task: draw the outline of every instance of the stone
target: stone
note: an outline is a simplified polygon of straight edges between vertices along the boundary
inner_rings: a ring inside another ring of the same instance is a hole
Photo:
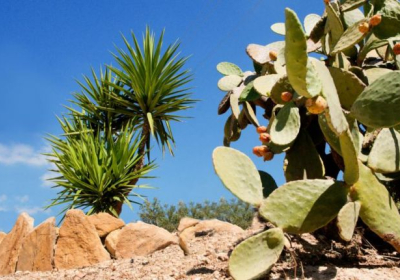
[[[120,232],[116,248],[116,259],[122,259],[131,258],[135,256],[145,256],[154,252],[162,249],[167,247],[172,244],[178,244],[177,237],[172,234],[166,230],[157,226],[148,224],[141,222],[131,223],[126,225]]]
[[[122,229],[117,229],[108,234],[105,240],[105,246],[108,251],[112,257],[115,257],[116,247],[117,243],[121,230]]]
[[[19,253],[24,239],[33,229],[34,219],[27,214],[22,212],[19,216],[14,226],[10,232],[5,236],[1,243],[0,250],[0,275],[5,275],[10,274],[15,272],[16,265],[18,260]]]
[[[178,228],[178,231],[181,232],[185,229],[189,227],[191,227],[199,223],[200,221],[200,220],[188,217],[185,217],[180,220]]]
[[[95,227],[100,237],[104,237],[108,234],[113,231],[121,228],[125,225],[124,221],[111,215],[107,213],[98,213],[93,215],[87,216],[90,221]]]
[[[22,244],[18,260],[17,271],[49,271],[53,269],[54,257],[54,252],[55,244],[57,236],[57,230],[55,225],[56,221],[54,217],[51,217],[35,228],[32,232],[27,235]]]
[[[4,232],[0,232],[0,245],[2,241],[4,239],[7,234]]]
[[[243,229],[238,226],[234,225],[230,223],[221,221],[216,219],[208,220],[201,221],[194,226],[187,228],[180,233],[179,236],[181,240],[181,243],[189,244],[190,241],[197,236],[201,236],[210,234],[219,233],[229,232],[235,234],[241,234],[245,232]]]
[[[55,267],[59,269],[68,269],[89,266],[103,261],[110,260],[110,256],[103,246],[100,238],[95,227],[81,210],[74,209],[67,211],[64,221],[59,231],[59,236],[56,247],[55,254]]]

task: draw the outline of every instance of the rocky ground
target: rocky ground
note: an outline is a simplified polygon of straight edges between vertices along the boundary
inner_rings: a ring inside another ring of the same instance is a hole
[[[46,272],[18,272],[12,275],[0,277],[1,280],[20,279],[32,280],[37,279],[69,279],[73,280],[88,279],[202,279],[230,279],[227,268],[229,255],[234,246],[247,236],[254,234],[257,230],[248,230],[244,233],[221,233],[205,232],[196,236],[188,245],[189,255],[185,256],[181,248],[177,245],[172,245],[162,250],[156,252],[146,257],[136,257],[124,260],[113,260],[104,262],[94,266],[79,269],[57,270]],[[368,280],[400,279],[400,255],[389,249],[377,250],[371,244],[366,246],[365,241],[361,243],[361,237],[350,244],[344,244],[337,242],[329,242],[323,239],[317,239],[311,235],[307,234],[300,237],[292,238],[292,249],[285,250],[279,262],[265,279],[326,279],[344,279],[353,280],[357,279]]]

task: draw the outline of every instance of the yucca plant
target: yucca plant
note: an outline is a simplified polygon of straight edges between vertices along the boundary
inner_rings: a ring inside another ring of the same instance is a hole
[[[51,179],[55,184],[54,188],[61,188],[57,196],[47,208],[57,205],[67,204],[61,213],[73,208],[89,208],[87,215],[100,212],[107,212],[117,217],[119,216],[118,208],[121,203],[125,203],[132,207],[130,203],[138,203],[129,197],[142,197],[138,194],[130,192],[136,188],[145,187],[130,184],[134,180],[141,178],[148,178],[147,174],[156,167],[153,163],[148,164],[139,169],[135,167],[143,156],[138,153],[141,140],[132,128],[129,123],[119,131],[118,136],[107,134],[102,130],[91,129],[77,116],[71,120],[64,118],[60,123],[65,133],[63,139],[53,136],[47,138],[52,144],[52,153],[47,154],[51,162],[55,164],[59,177]]]

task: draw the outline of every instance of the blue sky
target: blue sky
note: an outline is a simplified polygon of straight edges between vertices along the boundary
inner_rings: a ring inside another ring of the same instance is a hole
[[[270,24],[284,21],[284,7],[295,9],[301,20],[308,13],[322,14],[323,10],[323,0],[302,1],[236,0],[201,0],[183,1],[172,0],[122,1],[101,0],[82,1],[72,0],[56,1],[44,0],[29,1],[9,0],[2,1],[0,23],[0,60],[2,64],[0,71],[1,96],[0,125],[0,231],[10,231],[19,213],[25,211],[35,218],[35,225],[58,213],[57,207],[44,212],[43,208],[56,193],[44,179],[48,177],[48,163],[42,155],[49,147],[44,138],[47,133],[60,135],[60,129],[55,116],[66,112],[62,105],[67,105],[72,93],[79,90],[74,79],[81,79],[83,73],[89,76],[91,66],[98,70],[101,65],[114,63],[110,52],[115,50],[114,45],[122,47],[121,33],[127,37],[132,29],[139,37],[148,25],[157,35],[165,28],[165,44],[170,44],[179,39],[181,43],[180,51],[183,56],[192,55],[187,65],[194,75],[193,88],[193,97],[202,101],[183,114],[192,118],[173,126],[176,140],[175,158],[167,154],[164,158],[156,145],[152,151],[159,168],[153,173],[156,179],[141,181],[159,189],[140,191],[150,198],[156,197],[165,203],[173,204],[179,201],[202,201],[206,199],[215,201],[222,197],[228,198],[232,197],[221,184],[212,167],[211,154],[215,147],[222,145],[223,127],[227,115],[217,117],[217,107],[224,93],[218,90],[216,85],[220,75],[214,67],[221,61],[234,62],[244,70],[252,70],[252,64],[244,50],[249,43],[265,44],[282,39],[270,30]],[[250,127],[244,131],[240,140],[231,145],[252,157],[259,168],[272,174],[280,185],[284,182],[282,168],[283,156],[278,156],[272,162],[264,163],[251,155],[252,147],[260,143],[254,128]],[[134,212],[125,207],[121,217],[127,222],[137,219],[136,208]]]

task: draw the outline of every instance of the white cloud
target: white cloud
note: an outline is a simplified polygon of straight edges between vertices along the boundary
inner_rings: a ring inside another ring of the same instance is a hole
[[[33,215],[41,213],[47,213],[47,214],[51,212],[51,210],[49,209],[46,210],[42,207],[35,206],[31,207],[28,207],[30,206],[24,207],[16,206],[15,209],[17,213],[21,213],[24,212],[30,215]]]
[[[55,185],[53,182],[48,180],[48,179],[53,178],[59,176],[57,173],[49,170],[43,174],[40,178],[41,182],[42,182],[41,186],[44,187],[51,187]],[[50,164],[49,165],[49,169],[53,170],[57,170],[56,164],[52,163]]]
[[[3,202],[7,200],[7,196],[3,194],[4,195],[0,195],[0,202]]]
[[[43,166],[48,164],[48,161],[46,160],[46,156],[42,155],[42,153],[48,151],[48,147],[46,146],[39,150],[35,150],[35,149],[28,145],[22,144],[14,144],[9,146],[3,145],[5,144],[0,144],[0,164],[10,165],[19,164],[24,164],[32,166]]]
[[[29,196],[27,195],[23,195],[25,196],[16,196],[15,199],[16,200],[21,203],[24,203],[28,201],[29,200]]]

